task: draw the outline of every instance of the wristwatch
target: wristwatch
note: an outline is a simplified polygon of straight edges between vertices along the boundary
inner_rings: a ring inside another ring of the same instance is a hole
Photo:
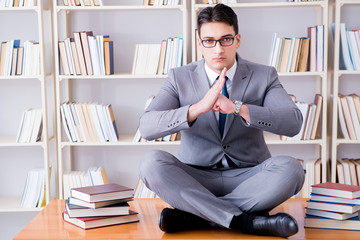
[[[234,100],[236,101],[233,101],[235,105],[235,109],[233,114],[236,116],[238,116],[242,105],[244,103],[241,101]]]

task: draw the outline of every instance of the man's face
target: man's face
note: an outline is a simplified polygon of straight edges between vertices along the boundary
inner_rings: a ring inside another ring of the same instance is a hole
[[[214,71],[220,73],[225,66],[228,69],[232,67],[235,62],[237,48],[240,46],[240,34],[235,35],[234,28],[226,23],[220,22],[210,22],[202,24],[201,29],[201,35],[197,44],[200,50],[204,57],[206,64]],[[211,40],[218,40],[222,39],[229,40],[234,37],[234,43],[230,46],[221,46],[220,42],[216,42],[215,47],[209,48],[205,48],[201,42],[201,40],[210,40],[207,42],[212,42]]]

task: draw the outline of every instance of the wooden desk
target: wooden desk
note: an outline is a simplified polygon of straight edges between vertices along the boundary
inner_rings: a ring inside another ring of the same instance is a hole
[[[130,203],[132,209],[139,213],[140,222],[105,227],[94,229],[84,230],[62,220],[61,214],[64,209],[64,200],[54,200],[31,221],[13,240],[27,240],[31,239],[35,240],[48,239],[54,240],[61,239],[95,239],[99,240],[122,239],[223,239],[280,239],[275,237],[264,237],[242,234],[236,231],[224,229],[198,230],[169,234],[162,232],[158,227],[158,220],[159,214],[164,207],[169,206],[160,199],[136,199]],[[346,231],[303,228],[304,224],[304,207],[306,203],[306,199],[289,199],[288,201],[274,209],[272,213],[281,211],[289,213],[297,219],[299,226],[299,232],[292,236],[288,239],[320,239],[325,240],[360,239],[360,233],[357,231]]]

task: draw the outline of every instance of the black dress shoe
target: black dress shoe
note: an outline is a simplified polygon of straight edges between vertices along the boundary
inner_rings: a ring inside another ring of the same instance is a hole
[[[197,229],[201,229],[210,227],[210,222],[202,218],[190,213],[176,209],[164,208],[160,214],[159,219],[159,228],[163,231],[167,233],[169,233],[187,230]]]
[[[296,221],[293,217],[288,214],[284,213],[278,213],[276,214],[271,216],[265,217],[267,216],[255,216],[253,219],[253,234],[270,236],[287,237],[291,236],[298,232],[298,226]]]

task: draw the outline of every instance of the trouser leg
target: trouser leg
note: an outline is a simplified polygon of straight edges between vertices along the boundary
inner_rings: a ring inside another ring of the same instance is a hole
[[[288,156],[275,156],[268,159],[262,163],[256,166],[240,172],[235,169],[223,173],[224,186],[228,188],[224,190],[229,193],[220,198],[230,202],[245,212],[253,212],[268,211],[282,203],[300,191],[304,182],[304,171],[298,160]]]
[[[199,216],[205,219],[223,226],[228,227],[234,215],[238,215],[242,212],[235,206],[230,202],[217,197],[223,189],[223,184],[221,176],[221,171],[211,170],[202,170],[187,165],[181,162],[174,156],[169,153],[162,151],[151,151],[145,155],[140,165],[140,176],[145,185],[173,207]]]

